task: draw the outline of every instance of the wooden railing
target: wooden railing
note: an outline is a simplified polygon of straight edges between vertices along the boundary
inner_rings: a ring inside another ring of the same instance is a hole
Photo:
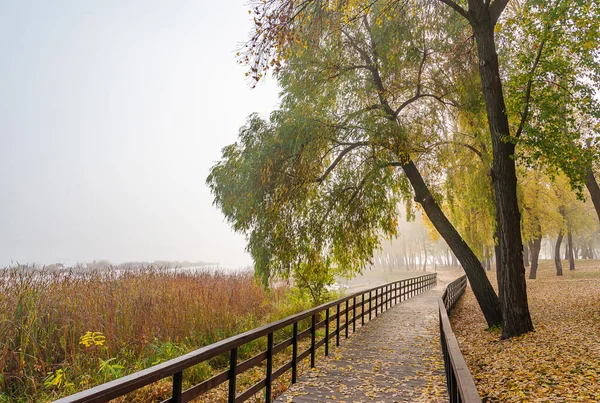
[[[481,403],[481,400],[470,372],[460,350],[459,346],[450,324],[449,317],[456,303],[464,293],[467,283],[466,276],[463,276],[448,285],[439,301],[439,312],[440,334],[448,392],[451,403],[461,402],[468,403]]]
[[[291,382],[295,383],[297,379],[298,365],[302,360],[310,358],[310,366],[314,367],[318,349],[324,346],[324,356],[329,354],[331,339],[335,338],[335,345],[339,346],[341,335],[349,337],[351,328],[353,333],[357,326],[361,326],[392,306],[434,286],[437,282],[435,273],[390,283],[353,294],[247,332],[234,336],[149,368],[56,401],[55,403],[104,402],[122,396],[167,377],[172,377],[172,397],[163,401],[177,403],[188,402],[200,395],[228,381],[228,403],[244,402],[264,389],[266,403],[272,402],[272,386],[274,380],[291,370]],[[183,371],[218,356],[224,353],[229,353],[229,369],[228,369],[183,391]],[[237,393],[237,376],[266,361],[265,378],[240,393]],[[267,336],[267,350],[241,362],[238,359],[238,349],[246,344]],[[273,371],[274,355],[288,350],[291,345],[291,360]],[[274,332],[291,327],[292,336],[276,344],[274,340]],[[310,345],[306,350],[299,352],[299,341],[310,337]],[[299,322],[310,320],[310,326],[303,330],[299,331]],[[324,337],[317,340],[317,330]],[[332,324],[336,327],[332,331]]]

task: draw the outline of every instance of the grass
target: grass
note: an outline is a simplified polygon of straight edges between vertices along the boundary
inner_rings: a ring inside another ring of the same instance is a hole
[[[0,270],[0,299],[0,401],[23,402],[42,402],[52,400],[128,374],[310,307],[308,299],[284,286],[276,287],[270,292],[256,284],[251,273],[224,273],[210,270],[188,273],[149,268],[122,272],[113,270],[85,273],[14,269]],[[185,383],[199,382],[227,365],[228,356],[221,356],[185,371]],[[129,397],[127,401],[148,401],[168,393],[170,382],[164,381]],[[245,346],[239,351],[240,359],[248,357],[266,345],[266,340],[258,340]]]
[[[600,401],[600,261],[578,260],[575,271],[564,270],[564,277],[557,277],[553,261],[544,261],[539,266],[537,280],[527,280],[529,306],[536,331],[510,340],[499,340],[499,332],[485,331],[486,324],[471,291],[467,292],[458,304],[452,318],[453,327],[461,348],[484,402],[581,402]],[[495,284],[495,271],[489,276]]]

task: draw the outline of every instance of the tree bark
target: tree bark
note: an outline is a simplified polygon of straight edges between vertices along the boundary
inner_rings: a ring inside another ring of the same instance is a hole
[[[575,270],[575,262],[573,248],[573,244],[572,233],[569,229],[567,236],[568,243],[567,244],[568,255],[569,265],[569,270]]]
[[[503,280],[501,275],[502,271],[501,265],[502,259],[502,255],[500,247],[498,228],[498,225],[496,225],[495,234],[495,243],[494,247],[495,257],[495,261],[496,275],[499,293],[498,296],[502,307],[502,293],[499,291],[503,289],[502,283],[503,285]]]
[[[497,218],[499,249],[499,297],[502,305],[503,319],[502,339],[521,335],[534,330],[529,311],[526,290],[525,269],[522,256],[523,246],[520,228],[520,215],[517,199],[517,180],[514,156],[514,145],[510,140],[509,124],[504,100],[494,37],[494,22],[489,12],[488,3],[480,0],[469,0],[468,18],[473,30],[478,49],[479,69],[492,143],[493,156],[492,173]]]
[[[555,259],[556,272],[557,276],[563,276],[563,270],[561,260],[560,252],[560,248],[563,237],[563,233],[562,229],[561,229],[558,234],[558,235],[555,248],[555,254],[554,261]]]
[[[600,187],[596,180],[591,166],[587,168],[586,179],[586,186],[589,192],[597,214],[599,220],[600,222]]]
[[[531,265],[529,279],[536,279],[538,265],[541,248],[542,239],[541,224],[538,223],[537,228],[537,235],[534,239],[530,244]]]
[[[431,222],[452,250],[464,269],[473,291],[489,327],[502,324],[502,312],[498,298],[486,275],[481,263],[447,218],[431,194],[420,173],[412,161],[401,166],[415,191],[415,201],[421,204]]]
[[[524,265],[525,267],[529,266],[529,249],[527,244],[525,243],[524,242],[523,249],[523,259]]]

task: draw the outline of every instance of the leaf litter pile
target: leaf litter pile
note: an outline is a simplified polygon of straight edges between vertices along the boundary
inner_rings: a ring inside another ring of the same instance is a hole
[[[486,323],[469,288],[452,314],[452,324],[462,352],[472,373],[483,402],[587,402],[600,401],[600,261],[577,261],[578,265],[575,271],[566,270],[563,277],[556,277],[553,261],[540,264],[537,280],[527,280],[528,299],[530,310],[536,331],[510,340],[500,340],[500,330],[486,330]],[[490,277],[494,283],[495,272]]]

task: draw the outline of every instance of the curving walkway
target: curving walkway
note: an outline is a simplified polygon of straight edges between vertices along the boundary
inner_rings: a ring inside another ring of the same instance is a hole
[[[359,330],[337,348],[333,348],[328,357],[318,362],[316,367],[300,378],[298,383],[290,388],[275,401],[281,403],[298,402],[344,402],[348,403],[363,402],[448,402],[447,398],[442,355],[439,339],[437,298],[441,297],[446,284],[459,276],[461,272],[457,270],[438,272],[438,283],[436,287],[391,308]]]

